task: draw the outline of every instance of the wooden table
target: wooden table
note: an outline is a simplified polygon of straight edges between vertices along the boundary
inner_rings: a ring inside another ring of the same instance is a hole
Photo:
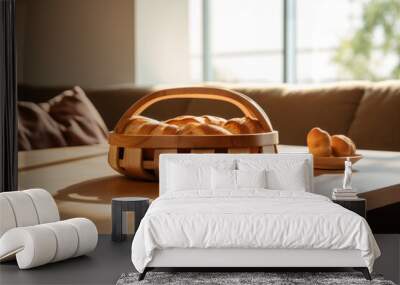
[[[79,216],[91,218],[96,222],[101,233],[111,233],[111,209],[110,205],[112,197],[135,196],[141,196],[153,199],[158,196],[158,183],[132,180],[117,174],[107,163],[108,145],[94,145],[92,146],[72,147],[19,152],[19,185],[20,189],[36,187],[44,188],[53,194],[59,207],[61,216],[67,218]],[[353,187],[357,189],[359,195],[367,200],[368,220],[372,228],[377,232],[385,232],[396,233],[400,232],[400,152],[358,150],[365,157],[354,165],[353,180]],[[316,193],[330,197],[332,189],[341,185],[342,181],[342,171],[323,171],[315,170],[314,188]],[[278,149],[281,153],[296,152],[307,152],[306,147],[280,145]]]
[[[400,152],[377,151],[367,150],[356,151],[365,157],[353,165],[353,169],[352,186],[359,192],[359,196],[366,199],[367,217],[368,222],[374,233],[400,233]],[[332,188],[341,187],[343,176],[343,171],[321,170],[315,170],[314,191],[319,194],[329,197],[331,197]],[[292,146],[279,146],[279,152],[303,152],[307,151],[306,147]]]
[[[371,210],[400,202],[400,152],[377,151],[367,150],[356,151],[365,157],[353,165],[352,185],[355,190],[359,192],[359,196],[368,199],[367,210]],[[314,188],[316,193],[329,197],[331,197],[332,189],[342,187],[343,171],[329,170],[321,170],[315,169],[314,172],[315,177],[314,182]],[[282,146],[279,146],[279,152],[306,152],[308,148],[299,146]]]

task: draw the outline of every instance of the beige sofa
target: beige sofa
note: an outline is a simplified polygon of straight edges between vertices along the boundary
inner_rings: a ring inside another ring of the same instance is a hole
[[[214,86],[234,89],[249,96],[264,108],[271,120],[274,128],[279,131],[280,143],[294,145],[304,145],[307,132],[314,126],[318,126],[334,134],[345,134],[352,138],[360,149],[389,150],[400,151],[400,80],[376,83],[366,82],[350,82],[303,86],[293,85],[278,85],[252,86],[212,84]],[[142,88],[131,86],[111,87],[98,90],[85,90],[88,96],[102,115],[109,129],[112,129],[125,110],[138,99],[157,88]],[[158,119],[165,119],[184,114],[200,115],[207,114],[217,115],[228,118],[241,115],[239,110],[226,103],[213,101],[211,105],[205,100],[174,100],[157,103],[143,114]],[[19,91],[19,100],[39,102],[47,100],[64,90],[71,87],[47,88],[20,86]]]

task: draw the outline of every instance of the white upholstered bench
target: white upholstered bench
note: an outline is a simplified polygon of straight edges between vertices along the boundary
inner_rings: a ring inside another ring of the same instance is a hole
[[[76,218],[60,221],[58,209],[55,202],[50,193],[42,189],[29,189],[31,190],[8,192],[0,193],[0,261],[5,261],[16,258],[18,265],[20,269],[26,269],[35,267],[49,263],[83,255],[95,249],[98,238],[98,233],[96,227],[93,222],[85,218]]]

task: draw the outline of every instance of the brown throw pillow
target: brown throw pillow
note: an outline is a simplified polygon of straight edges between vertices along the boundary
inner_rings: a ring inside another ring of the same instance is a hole
[[[36,104],[32,102],[25,102],[21,101],[17,103],[18,113],[18,146],[19,150],[26,150],[68,146],[64,137],[57,122],[52,119],[47,112],[46,112]]]
[[[20,150],[67,146],[88,145],[102,143],[106,143],[108,130],[101,116],[80,87],[75,87],[71,90],[68,90],[48,101],[37,105],[30,102],[18,102],[19,120],[18,128]]]

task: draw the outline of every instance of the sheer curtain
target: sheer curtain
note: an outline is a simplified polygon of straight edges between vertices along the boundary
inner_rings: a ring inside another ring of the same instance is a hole
[[[17,137],[16,114],[16,103],[17,99],[16,86],[16,62],[15,39],[15,0],[0,0],[1,9],[0,14],[0,133],[0,192],[17,190]]]

